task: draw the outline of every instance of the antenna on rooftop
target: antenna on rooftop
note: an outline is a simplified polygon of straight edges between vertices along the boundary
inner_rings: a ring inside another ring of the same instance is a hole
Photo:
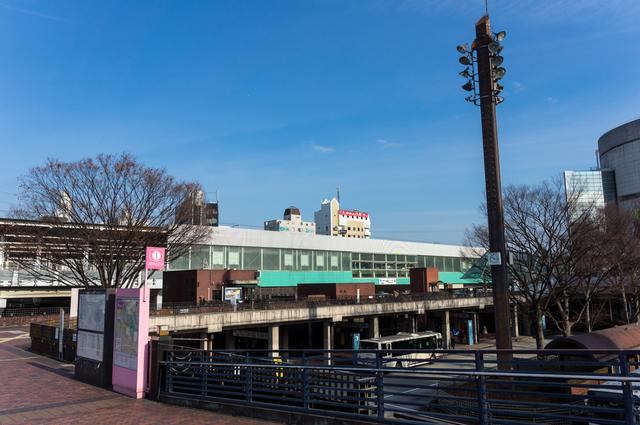
[[[340,205],[340,188],[338,185],[337,190],[337,200]]]

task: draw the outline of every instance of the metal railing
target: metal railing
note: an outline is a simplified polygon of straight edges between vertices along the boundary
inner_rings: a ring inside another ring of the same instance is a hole
[[[329,306],[390,303],[395,302],[408,302],[453,299],[492,297],[492,291],[485,292],[481,291],[464,293],[443,291],[412,294],[402,294],[396,298],[392,295],[377,295],[371,298],[365,297],[360,298],[328,299],[317,299],[309,298],[294,300],[281,299],[259,300],[243,300],[234,305],[227,301],[205,301],[199,304],[189,303],[163,303],[161,308],[151,307],[150,315],[168,315],[239,311],[284,309],[297,308],[307,308]]]
[[[69,307],[36,307],[34,308],[0,308],[0,317],[12,317],[35,316],[39,316],[54,315],[59,314],[60,308],[64,308],[65,314],[69,314]]]
[[[498,362],[496,354],[502,350],[463,351],[418,351],[425,364],[415,368],[387,367],[398,363],[384,358],[388,354],[398,356],[404,353],[379,351],[365,361],[353,350],[326,350],[279,351],[277,356],[264,357],[267,353],[253,350],[228,352],[189,350],[165,351],[165,361],[160,362],[164,378],[160,391],[161,401],[180,404],[179,400],[188,399],[291,412],[311,416],[340,418],[346,420],[407,424],[425,422],[477,424],[526,424],[575,425],[589,423],[607,425],[638,423],[640,404],[640,374],[630,373],[639,366],[640,351],[600,350],[561,351],[557,350],[526,350],[510,351],[514,361]],[[604,362],[592,361],[585,355],[604,355],[611,360]],[[431,360],[431,354],[444,356]]]

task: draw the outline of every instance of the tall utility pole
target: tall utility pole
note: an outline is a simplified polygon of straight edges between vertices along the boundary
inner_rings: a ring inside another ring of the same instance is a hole
[[[488,46],[494,40],[491,34],[488,14],[482,17],[476,24],[476,38],[472,46],[477,56],[479,96],[481,114],[487,206],[489,235],[490,255],[493,254],[491,269],[496,327],[496,349],[512,349],[511,338],[508,280],[504,230],[504,222],[502,198],[496,112],[496,98],[495,94],[497,83],[494,79],[490,52]]]
[[[488,13],[476,23],[476,37],[469,51],[465,45],[458,47],[458,51],[465,55],[459,60],[462,64],[471,66],[471,74],[468,68],[459,74],[469,80],[462,88],[474,93],[465,100],[480,106],[481,114],[486,189],[490,252],[488,258],[491,269],[496,331],[496,349],[511,349],[511,338],[508,279],[504,231],[504,221],[502,199],[496,115],[496,105],[504,99],[498,95],[503,87],[497,82],[506,72],[500,65],[504,59],[499,54],[502,49],[499,43],[505,36],[505,32],[497,33],[495,39],[491,32]],[[510,355],[498,356],[502,361],[510,361]],[[500,369],[510,368],[508,364],[502,364]],[[475,71],[474,62],[477,66],[477,74]]]

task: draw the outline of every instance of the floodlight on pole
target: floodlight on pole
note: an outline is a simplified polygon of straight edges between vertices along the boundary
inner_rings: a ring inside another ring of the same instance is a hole
[[[500,43],[507,34],[503,31],[491,36],[488,12],[475,25],[476,37],[471,46],[471,52],[458,50],[472,64],[472,73],[468,82],[462,88],[468,91],[472,88],[475,94],[464,99],[480,106],[481,112],[482,132],[486,189],[490,255],[498,259],[491,264],[496,333],[496,349],[511,349],[511,339],[508,278],[506,261],[499,261],[506,258],[506,248],[504,232],[504,217],[503,212],[496,115],[495,107],[505,99],[498,95],[504,87],[497,83],[507,72],[502,66],[504,58],[498,55],[502,49]],[[498,353],[499,370],[509,369],[511,356],[507,353]],[[460,58],[460,62],[466,65]]]

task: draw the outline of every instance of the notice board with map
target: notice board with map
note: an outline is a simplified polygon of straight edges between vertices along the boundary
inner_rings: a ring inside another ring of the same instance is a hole
[[[78,305],[78,329],[77,352],[78,356],[99,361],[103,361],[104,349],[105,314],[107,294],[106,291],[83,291],[79,293]]]
[[[114,338],[113,351],[113,391],[137,398],[143,398],[145,394],[147,378],[147,369],[146,354],[148,349],[150,288],[117,288],[116,292],[113,323],[113,334]]]
[[[77,341],[77,346],[75,366],[75,379],[93,385],[103,388],[112,386],[112,373],[115,305],[116,289],[85,289],[79,291],[77,312],[78,316]]]
[[[114,350],[114,364],[132,370],[137,370],[138,345],[139,331],[139,298],[117,298],[116,303],[115,333]]]

